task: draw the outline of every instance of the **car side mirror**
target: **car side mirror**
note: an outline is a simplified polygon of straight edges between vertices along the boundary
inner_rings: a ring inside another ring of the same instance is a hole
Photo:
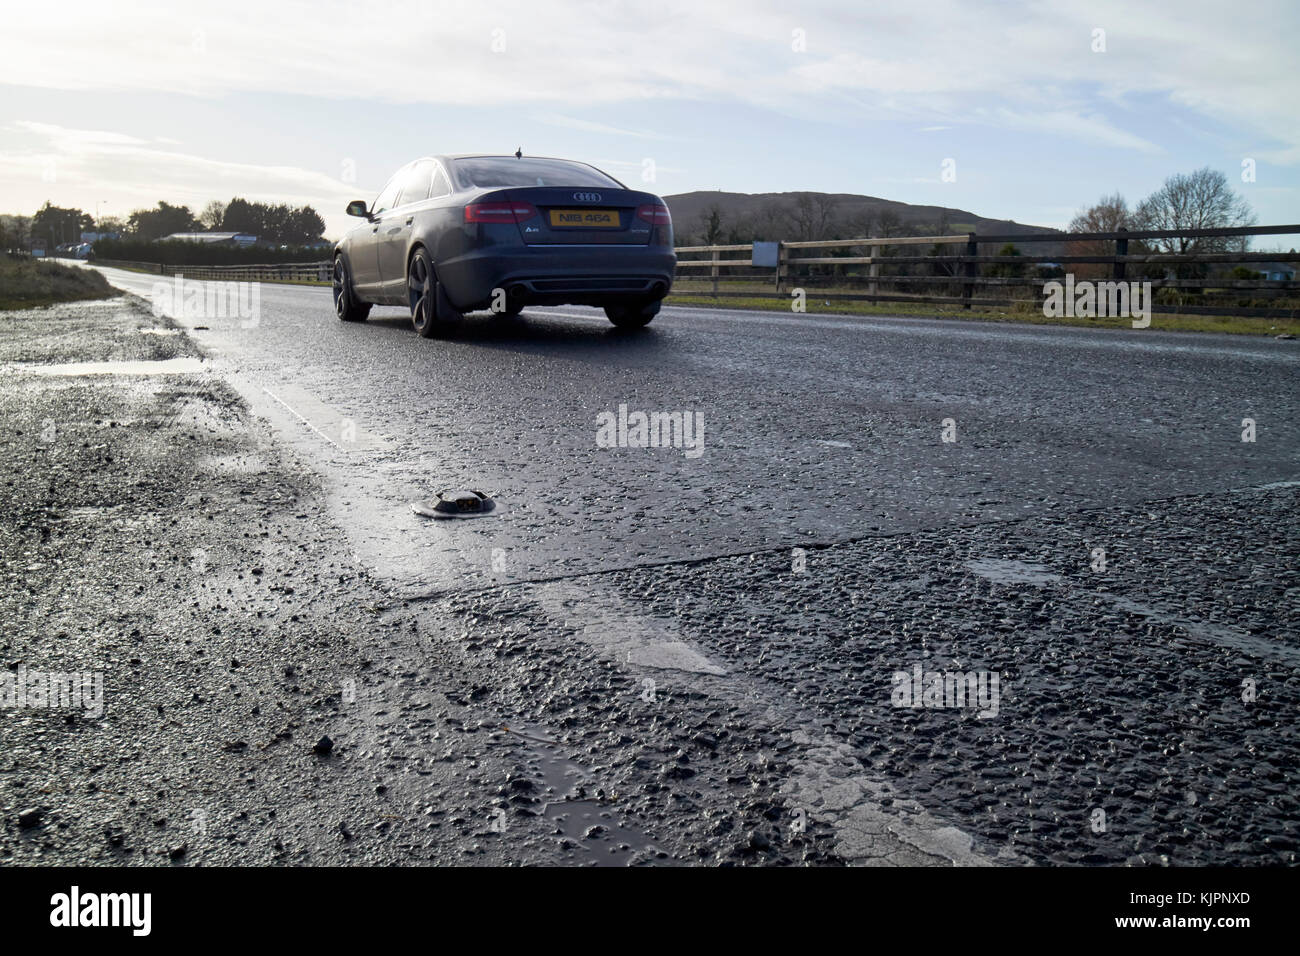
[[[365,201],[359,200],[354,200],[347,205],[346,212],[349,216],[355,216],[370,219],[372,218]]]

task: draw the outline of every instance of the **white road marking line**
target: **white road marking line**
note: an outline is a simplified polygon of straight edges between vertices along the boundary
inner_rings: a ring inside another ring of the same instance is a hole
[[[307,390],[288,383],[277,385],[280,395],[257,383],[257,387],[307,425],[317,434],[324,438],[334,447],[352,454],[392,451],[390,443],[384,436],[371,433],[359,428],[355,420],[337,408],[320,400]]]
[[[1109,603],[1115,610],[1144,617],[1159,624],[1180,627],[1186,631],[1189,638],[1205,643],[1229,647],[1249,655],[1281,661],[1292,666],[1300,663],[1300,651],[1280,640],[1274,640],[1234,630],[1226,626],[1195,620],[1180,611],[1138,603],[1120,594],[1077,587],[1049,569],[1012,560],[996,559],[978,559],[965,562],[964,567],[981,577],[1001,586],[1027,585],[1035,587],[1059,586],[1066,600],[1085,597],[1091,601]]]
[[[973,836],[930,815],[920,802],[903,796],[891,782],[874,774],[859,761],[852,746],[829,735],[815,737],[799,729],[791,737],[800,749],[791,760],[796,772],[782,785],[781,792],[793,809],[830,825],[835,833],[837,852],[853,865],[919,866],[932,860],[945,860],[956,866],[987,866],[1024,863],[1008,848],[1003,848],[995,859],[973,851]]]
[[[579,637],[589,644],[600,647],[616,660],[634,665],[658,669],[667,669],[720,676],[726,674],[726,670],[683,641],[669,621],[633,613],[614,591],[604,589],[593,583],[585,585],[564,581],[558,581],[535,586],[534,595],[549,618],[570,624],[570,617],[577,618],[573,625]]]
[[[281,405],[302,422],[310,428],[331,445],[340,450],[344,449],[337,443],[329,436],[281,398],[273,393],[270,389],[263,387],[262,391]]]

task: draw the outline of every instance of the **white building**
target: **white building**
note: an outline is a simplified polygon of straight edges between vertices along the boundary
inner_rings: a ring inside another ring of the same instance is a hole
[[[251,246],[257,242],[257,237],[252,235],[229,232],[206,232],[204,233],[177,233],[166,236],[160,241],[182,241],[213,244],[228,244],[242,247]]]

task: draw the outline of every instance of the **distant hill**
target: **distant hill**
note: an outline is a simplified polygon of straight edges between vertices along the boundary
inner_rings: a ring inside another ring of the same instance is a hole
[[[788,231],[794,227],[788,215],[805,196],[814,203],[833,207],[833,235],[849,238],[864,234],[859,229],[865,223],[872,225],[872,235],[879,235],[881,220],[897,222],[903,234],[926,235],[974,232],[989,234],[1053,234],[1060,230],[985,217],[957,208],[911,204],[863,195],[796,192],[750,194],[718,191],[697,191],[663,197],[671,210],[678,245],[701,238],[703,231],[702,217],[715,205],[719,208],[723,230],[731,234],[725,241],[749,242],[756,238],[790,240],[798,237]],[[1061,245],[1057,243],[1034,243],[1021,250],[1036,259],[1061,254]],[[778,209],[787,210],[783,218]]]

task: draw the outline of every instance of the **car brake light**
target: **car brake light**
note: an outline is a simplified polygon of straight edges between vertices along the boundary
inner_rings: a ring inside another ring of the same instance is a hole
[[[671,224],[671,216],[667,206],[660,204],[646,204],[639,207],[636,212],[637,218],[655,225],[666,226]]]
[[[538,215],[537,209],[531,203],[514,201],[490,202],[465,205],[464,210],[464,220],[468,223],[477,222],[518,223]]]

